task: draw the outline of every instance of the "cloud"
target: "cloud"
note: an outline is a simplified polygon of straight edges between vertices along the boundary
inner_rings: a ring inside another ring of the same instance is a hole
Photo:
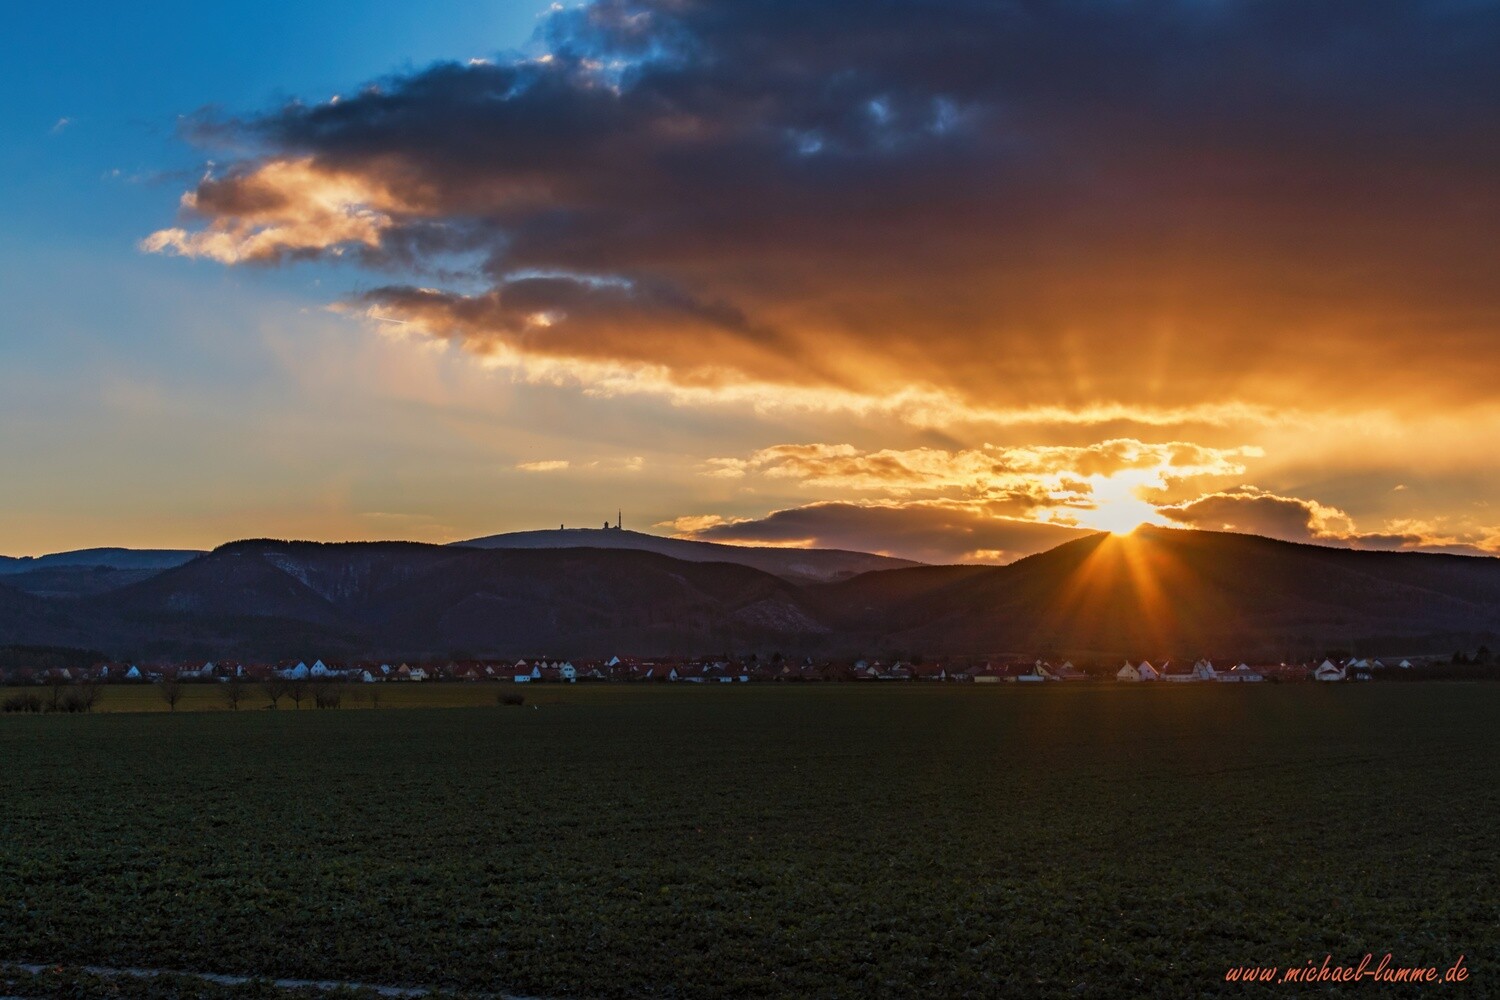
[[[1175,523],[1197,528],[1256,534],[1290,541],[1327,544],[1366,549],[1439,551],[1466,554],[1493,554],[1500,551],[1500,533],[1491,528],[1461,534],[1445,533],[1433,523],[1407,519],[1388,522],[1384,531],[1359,531],[1353,518],[1342,509],[1313,500],[1279,495],[1247,486],[1231,491],[1206,494],[1188,502],[1158,507],[1159,513]]]
[[[331,101],[193,124],[197,142],[250,152],[187,194],[184,223],[148,236],[144,248],[241,264],[339,256],[396,276],[347,302],[489,358],[593,365],[597,374],[649,368],[658,384],[693,390],[749,384],[872,399],[914,385],[971,410],[1178,411],[1242,403],[1330,410],[1488,397],[1500,290],[1493,280],[1497,147],[1487,138],[1500,109],[1500,9],[1488,4],[1306,3],[1296,0],[1172,3],[904,4],[599,0],[542,17],[536,57],[445,63],[390,77]],[[479,263],[443,281],[455,253]]]
[[[1133,439],[1114,439],[1084,446],[995,446],[955,451],[933,448],[863,451],[849,444],[782,444],[758,450],[748,459],[710,458],[710,475],[739,474],[752,470],[772,478],[796,479],[817,486],[894,491],[930,490],[954,487],[988,492],[1003,484],[1021,486],[1065,478],[1107,477],[1128,470],[1152,472],[1163,480],[1213,475],[1236,475],[1245,471],[1243,459],[1262,455],[1258,447],[1211,448],[1185,442],[1147,443]]]
[[[141,242],[143,251],[212,259],[225,264],[274,262],[285,257],[310,257],[325,253],[339,256],[352,246],[379,247],[384,233],[395,225],[391,212],[412,209],[380,182],[363,173],[325,169],[309,158],[276,160],[251,168],[241,168],[222,178],[208,177],[181,199],[184,212],[210,220],[204,228],[193,233],[179,227],[156,231]]]
[[[1087,528],[1003,514],[1000,506],[990,501],[937,498],[817,502],[773,511],[761,517],[739,518],[710,514],[686,516],[657,525],[680,537],[728,543],[850,549],[873,552],[932,563],[1007,563],[1091,533]],[[1383,532],[1361,532],[1345,511],[1312,500],[1276,495],[1247,486],[1236,490],[1205,495],[1185,503],[1157,507],[1170,522],[1187,527],[1257,534],[1290,541],[1365,549],[1422,551],[1485,555],[1500,553],[1500,527],[1458,535],[1446,534],[1427,522],[1391,522]]]
[[[566,460],[543,460],[516,464],[516,468],[522,471],[542,473],[565,470],[570,467],[570,462]]]
[[[1348,538],[1354,531],[1353,520],[1343,510],[1321,504],[1316,501],[1278,495],[1248,488],[1236,491],[1207,494],[1185,503],[1160,507],[1161,513],[1172,521],[1192,527],[1257,534],[1291,541],[1312,541]]]
[[[725,457],[708,459],[702,473],[711,478],[742,479],[752,475],[772,481],[791,481],[813,488],[906,497],[954,500],[981,507],[986,516],[1006,516],[1067,523],[1083,522],[1123,530],[1159,517],[1140,494],[1188,480],[1239,475],[1245,471],[1244,460],[1261,455],[1256,447],[1215,448],[1179,441],[1148,443],[1133,439],[1113,439],[1082,446],[1043,445],[999,446],[954,450],[933,448],[862,450],[850,444],[780,444],[761,449],[744,459]]]
[[[775,511],[761,518],[728,519],[712,515],[683,517],[658,526],[672,529],[678,537],[732,543],[845,549],[872,552],[932,563],[1007,563],[1088,533],[1082,529],[995,516],[982,507],[929,501],[874,503],[822,502]]]
[[[61,133],[73,124],[73,119],[66,117],[60,117],[49,130],[50,134],[56,135]]]

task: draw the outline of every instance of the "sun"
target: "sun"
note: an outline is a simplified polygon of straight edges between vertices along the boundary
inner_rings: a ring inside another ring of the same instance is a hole
[[[1095,507],[1078,512],[1077,519],[1080,524],[1116,535],[1125,535],[1146,524],[1164,524],[1164,520],[1156,507],[1139,497],[1138,492],[1141,488],[1158,483],[1158,475],[1153,471],[1137,471],[1133,470],[1109,476],[1095,475],[1089,477]]]

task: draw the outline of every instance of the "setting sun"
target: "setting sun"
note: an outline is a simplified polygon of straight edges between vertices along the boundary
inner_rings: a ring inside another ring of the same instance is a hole
[[[1157,508],[1137,495],[1142,488],[1159,483],[1159,472],[1128,471],[1111,476],[1095,475],[1089,477],[1095,506],[1078,514],[1078,521],[1082,525],[1118,535],[1127,534],[1144,524],[1163,524],[1164,520]]]

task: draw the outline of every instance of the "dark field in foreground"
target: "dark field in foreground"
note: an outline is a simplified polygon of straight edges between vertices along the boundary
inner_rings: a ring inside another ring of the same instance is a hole
[[[1463,953],[1470,980],[1425,991],[1478,996],[1499,992],[1500,692],[1491,685],[1042,689],[794,687],[566,690],[537,708],[0,717],[0,958],[516,991],[551,996],[1318,996],[1331,987],[1224,984],[1226,966],[1356,962],[1367,952],[1444,970]],[[1381,996],[1370,983],[1334,991]]]

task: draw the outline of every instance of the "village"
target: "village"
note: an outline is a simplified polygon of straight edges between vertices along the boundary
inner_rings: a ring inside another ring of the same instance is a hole
[[[12,686],[56,684],[113,684],[181,682],[216,683],[315,682],[353,684],[383,684],[499,682],[513,684],[638,683],[720,684],[811,682],[903,682],[992,684],[1099,683],[1330,683],[1412,678],[1431,673],[1432,661],[1403,659],[1389,664],[1375,658],[1322,659],[1308,662],[1252,665],[1244,661],[1221,669],[1205,658],[1188,663],[1128,661],[1119,666],[1027,659],[942,661],[924,658],[844,661],[787,658],[776,654],[768,658],[639,658],[615,656],[605,660],[538,659],[509,661],[475,659],[341,662],[319,659],[245,663],[227,660],[154,663],[123,661],[102,662],[86,667],[23,665],[0,669],[0,683]]]

